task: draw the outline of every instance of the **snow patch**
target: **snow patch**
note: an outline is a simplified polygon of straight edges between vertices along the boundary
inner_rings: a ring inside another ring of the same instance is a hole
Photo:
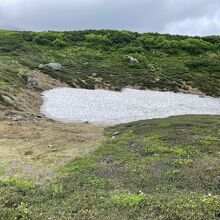
[[[62,122],[68,122],[81,123],[85,122],[101,124],[107,124],[111,125],[141,120],[157,118],[165,118],[171,116],[191,114],[203,114],[220,115],[220,98],[215,98],[207,96],[203,98],[198,95],[176,93],[170,92],[146,91],[131,89],[123,89],[122,92],[117,92],[99,89],[95,90],[76,89],[68,88],[58,88],[43,92],[44,102],[41,108],[41,112],[47,117]]]

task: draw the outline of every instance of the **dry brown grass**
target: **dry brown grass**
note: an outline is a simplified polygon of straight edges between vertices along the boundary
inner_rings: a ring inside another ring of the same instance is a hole
[[[89,153],[97,148],[102,137],[104,128],[103,126],[84,124],[65,124],[47,121],[43,119],[37,122],[22,122],[2,121],[0,125],[0,177],[5,178],[12,177],[26,179],[26,180],[30,179],[36,182],[42,182],[43,179],[47,180],[52,178],[55,170],[60,166],[66,163],[70,160],[78,156],[81,156]]]
[[[44,118],[39,111],[41,105],[43,101],[41,95],[42,91],[59,87],[65,87],[68,85],[37,71],[33,71],[27,74],[38,81],[38,86],[34,88],[27,85],[26,88],[18,88],[5,85],[3,89],[6,94],[10,94],[14,102],[14,106],[6,106],[0,105],[0,179],[14,178],[24,180],[30,180],[42,184],[46,181],[53,179],[57,175],[56,171],[58,167],[63,165],[72,159],[78,156],[82,156],[89,153],[97,148],[103,134],[104,127],[102,126],[86,124],[66,124],[53,122]]]

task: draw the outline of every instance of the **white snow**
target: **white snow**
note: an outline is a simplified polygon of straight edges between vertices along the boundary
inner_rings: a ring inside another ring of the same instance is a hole
[[[63,122],[85,122],[101,124],[117,124],[146,119],[161,118],[165,118],[170,116],[192,114],[203,114],[220,115],[220,98],[215,98],[207,96],[203,98],[197,95],[176,93],[170,92],[147,91],[131,89],[123,89],[122,92],[117,92],[105,90],[90,90],[66,88],[58,88],[43,92],[44,102],[41,108],[41,112],[49,118]]]

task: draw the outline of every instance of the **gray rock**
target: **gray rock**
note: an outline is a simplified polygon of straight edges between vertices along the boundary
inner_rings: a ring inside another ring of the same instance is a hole
[[[131,56],[127,56],[129,55],[125,56],[131,63],[139,63],[139,61],[135,58]]]
[[[102,161],[102,163],[107,165],[108,164],[112,163],[113,161],[113,159],[109,157],[105,157]]]
[[[61,64],[57,63],[50,63],[48,64],[47,64],[43,65],[45,64],[40,64],[38,68],[41,69],[46,68],[44,67],[49,67],[53,70],[56,71],[60,71],[62,67]]]
[[[62,67],[61,64],[57,63],[51,63],[47,64],[47,66],[56,71],[60,71]]]
[[[116,131],[118,132],[114,132],[112,135],[112,136],[116,136],[120,134],[120,132]]]
[[[28,85],[31,86],[37,86],[38,84],[37,80],[36,80],[33,78],[29,76],[28,79]]]
[[[3,101],[11,105],[13,105],[13,100],[9,97],[5,95],[2,95],[2,97]]]
[[[46,65],[40,64],[39,67],[39,69],[43,69],[45,66]]]
[[[205,94],[202,94],[198,96],[201,98],[205,98],[206,97]]]

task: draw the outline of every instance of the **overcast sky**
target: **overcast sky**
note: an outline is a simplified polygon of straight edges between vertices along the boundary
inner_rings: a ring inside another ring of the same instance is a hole
[[[90,29],[111,29],[128,30],[142,32],[154,32],[190,35],[207,35],[220,34],[220,0],[0,0],[0,29],[32,30],[36,31],[51,30],[67,30]]]

